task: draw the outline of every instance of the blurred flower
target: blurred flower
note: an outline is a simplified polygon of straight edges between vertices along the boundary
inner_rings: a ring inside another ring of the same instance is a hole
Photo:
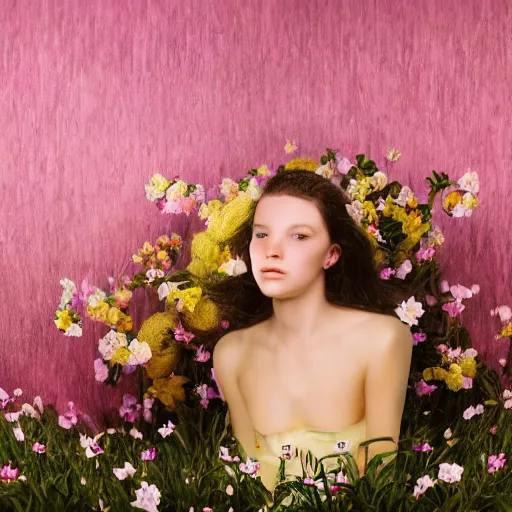
[[[148,423],[151,423],[153,418],[151,409],[152,409],[154,403],[154,399],[153,398],[145,397],[143,403],[143,408],[144,406],[143,415],[144,420]]]
[[[288,140],[287,141],[284,147],[284,151],[288,154],[292,154],[297,151],[298,148],[295,142],[292,142]]]
[[[506,388],[503,392],[503,399],[505,400],[504,407],[506,409],[512,409],[512,391],[507,389]]]
[[[195,335],[189,332],[185,331],[180,321],[174,332],[174,336],[177,341],[183,341],[186,343],[188,343],[195,338]]]
[[[462,190],[469,192],[476,195],[479,191],[479,177],[477,172],[472,172],[470,171],[465,173],[462,177],[457,180],[457,183]]]
[[[119,414],[121,418],[125,421],[130,423],[134,423],[138,419],[140,415],[140,411],[142,407],[134,396],[125,393],[123,396],[123,403],[119,410]]]
[[[413,341],[414,345],[416,345],[427,340],[427,336],[425,333],[421,332],[415,332],[417,333],[413,333]]]
[[[407,275],[411,272],[413,267],[411,261],[408,259],[402,263],[398,269],[396,269],[396,273],[395,277],[404,280]]]
[[[427,247],[425,248],[421,248],[415,253],[416,259],[419,262],[430,260],[435,256],[435,248],[433,247]]]
[[[151,359],[152,355],[151,350],[149,346],[146,342],[139,342],[135,337],[130,343],[128,347],[131,354],[128,359],[128,365],[144,365]]]
[[[8,465],[4,466],[0,469],[0,479],[7,482],[12,481],[17,479],[19,474],[19,469],[17,468],[12,468],[11,465],[12,461],[10,459]]]
[[[449,428],[447,428],[444,433],[443,435],[446,440],[450,439],[452,436],[452,430]]]
[[[236,276],[241,275],[247,272],[247,267],[245,263],[241,258],[237,257],[236,259],[230,259],[228,262],[224,263],[219,267],[218,272],[227,274],[229,276]]]
[[[207,362],[210,358],[211,355],[210,352],[205,350],[203,345],[201,345],[197,350],[196,352],[195,361],[202,363],[203,363]]]
[[[397,161],[402,156],[401,152],[397,149],[395,148],[389,149],[386,155],[386,159],[393,163]]]
[[[91,438],[84,434],[80,433],[80,445],[85,449],[85,453],[87,458],[91,458],[99,454],[104,453],[104,450],[99,446],[97,442],[102,435],[103,437],[103,431],[93,438]]]
[[[173,432],[176,427],[173,423],[169,420],[166,426],[165,423],[160,429],[159,427],[158,432],[163,436],[161,437],[165,438]]]
[[[239,465],[239,469],[244,473],[248,474],[253,477],[257,477],[256,476],[258,469],[259,471],[260,465],[257,461],[253,461],[249,456],[244,464],[242,461]]]
[[[492,473],[504,467],[504,466],[506,462],[505,454],[503,453],[498,454],[500,455],[492,455],[488,457],[488,473]]]
[[[132,427],[129,432],[129,435],[135,439],[143,440],[143,436],[142,432],[138,431],[137,428],[133,427]]]
[[[428,451],[433,451],[433,448],[427,443],[425,443],[421,445],[413,446],[413,451],[419,451],[423,452]]]
[[[512,311],[510,307],[506,305],[502,305],[490,311],[491,316],[499,315],[501,322],[505,324],[511,320],[512,318]]]
[[[124,467],[125,468],[113,468],[113,472],[115,475],[119,480],[123,480],[129,477],[134,477],[132,476],[136,473],[136,469],[128,462],[125,462]]]
[[[240,458],[237,456],[233,457],[229,455],[229,451],[228,448],[221,446],[219,452],[219,458],[224,461],[229,462],[239,462]]]
[[[141,483],[141,488],[135,491],[135,494],[137,499],[130,504],[134,507],[140,508],[149,512],[158,512],[157,506],[160,502],[161,494],[157,487],[153,484],[149,486],[147,482],[143,481]]]
[[[388,267],[381,270],[380,274],[380,278],[384,280],[389,280],[392,276],[396,274],[396,270],[390,267]]]
[[[45,453],[46,449],[45,445],[35,442],[32,447],[32,450],[35,452],[40,454]]]
[[[451,318],[454,318],[458,316],[464,311],[465,307],[462,303],[457,300],[455,301],[454,301],[443,304],[442,309],[442,310],[447,312]]]
[[[94,360],[94,362],[95,380],[99,382],[103,382],[108,378],[109,370],[108,366],[107,366],[101,358],[98,358]]]
[[[494,425],[494,426],[490,428],[489,433],[493,435],[496,435],[498,429],[497,425]]]
[[[23,431],[19,425],[18,426],[18,427],[13,428],[13,433],[15,437],[18,442],[22,442],[26,439],[25,438]]]
[[[78,420],[78,414],[74,404],[71,400],[68,404],[68,410],[63,415],[59,415],[58,419],[58,423],[62,428],[69,429],[73,426],[77,424]]]
[[[422,379],[416,383],[415,387],[417,396],[420,397],[425,396],[430,394],[437,389],[438,389],[438,386],[434,385],[429,385]]]
[[[338,161],[338,156],[337,159],[337,169],[339,173],[343,175],[347,174],[349,170],[353,167],[353,165],[348,158],[344,157],[339,160]]]
[[[445,481],[443,482],[451,483],[460,482],[461,478],[464,468],[454,463],[453,464],[441,463],[439,467],[438,479]]]
[[[231,484],[230,484],[226,487],[225,491],[227,495],[232,496],[233,496],[234,492],[234,490]]]
[[[113,329],[111,329],[104,337],[100,339],[98,345],[98,349],[104,360],[110,360],[115,351],[120,347],[127,347],[127,339],[126,334],[118,332]]]
[[[466,421],[470,419],[476,415],[479,415],[484,413],[484,406],[481,404],[479,404],[475,407],[471,406],[466,409],[463,413],[463,417]]]
[[[156,449],[157,448],[153,447],[151,449],[145,450],[141,452],[141,460],[144,461],[151,461],[155,459],[156,455]]]
[[[429,475],[425,475],[417,480],[414,488],[413,495],[417,499],[423,494],[424,494],[429,487],[433,487],[437,481],[438,480],[433,481]]]

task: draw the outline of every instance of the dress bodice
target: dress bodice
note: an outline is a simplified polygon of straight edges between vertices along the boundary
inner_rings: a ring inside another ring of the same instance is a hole
[[[259,447],[257,457],[260,462],[260,475],[265,486],[272,490],[275,485],[280,462],[283,455],[286,459],[285,474],[303,477],[302,465],[308,450],[318,459],[332,454],[349,452],[358,461],[358,450],[360,443],[366,440],[366,417],[356,423],[339,431],[321,431],[305,429],[292,430],[265,435],[255,432],[256,442]],[[326,471],[334,468],[337,464],[336,458],[323,460]]]

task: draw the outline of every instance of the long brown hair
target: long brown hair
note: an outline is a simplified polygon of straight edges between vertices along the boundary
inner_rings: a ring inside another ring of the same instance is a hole
[[[325,222],[332,243],[338,244],[341,248],[341,256],[335,264],[325,271],[325,290],[326,298],[331,304],[396,316],[394,311],[400,302],[409,296],[406,284],[398,285],[382,279],[374,260],[375,252],[368,235],[352,218],[347,211],[346,206],[351,203],[342,189],[327,179],[310,171],[302,170],[285,171],[281,170],[265,184],[261,197],[270,196],[292,196],[311,201],[317,206]],[[244,224],[229,243],[232,251],[241,257],[247,265],[248,272],[236,277],[216,279],[206,285],[206,292],[220,307],[224,318],[228,319],[233,329],[247,327],[266,319],[272,315],[272,300],[261,292],[253,276],[249,254],[249,246],[252,235],[252,218]]]

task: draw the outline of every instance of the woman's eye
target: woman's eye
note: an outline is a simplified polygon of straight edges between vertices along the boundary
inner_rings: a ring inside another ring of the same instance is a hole
[[[256,238],[260,238],[260,239],[265,237],[267,235],[264,233],[255,233],[254,236]]]
[[[308,236],[303,234],[295,234],[292,236],[296,237],[296,239],[300,240],[304,240],[309,237]]]

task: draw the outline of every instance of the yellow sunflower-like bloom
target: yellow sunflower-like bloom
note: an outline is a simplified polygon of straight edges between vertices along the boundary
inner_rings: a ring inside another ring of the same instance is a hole
[[[193,313],[193,314],[184,310],[183,315],[187,323],[193,330],[202,331],[206,331],[217,328],[221,321],[220,314],[218,306],[211,300],[207,298],[202,298],[197,304]]]
[[[182,345],[175,341],[174,341],[165,349],[159,350],[158,354],[153,354],[149,362],[145,366],[147,374],[150,379],[155,379],[167,377],[171,374],[179,358],[180,353],[182,349]]]
[[[460,366],[462,371],[463,376],[474,378],[476,377],[477,373],[477,366],[476,362],[474,358],[465,358],[460,362]]]
[[[423,371],[423,378],[425,381],[436,380],[444,381],[449,373],[444,369],[439,367],[431,367],[424,370]]]
[[[285,170],[306,170],[314,172],[318,169],[319,165],[317,162],[312,159],[294,158],[285,164]]]
[[[241,194],[230,202],[224,205],[222,209],[215,212],[209,217],[209,223],[207,233],[212,238],[218,243],[222,244],[228,242],[244,224],[250,220],[252,216],[255,203],[248,194]]]
[[[176,375],[170,378],[158,378],[153,381],[153,385],[148,388],[148,394],[159,400],[170,410],[175,410],[177,403],[185,401],[186,396],[185,391],[182,386],[190,380],[183,376],[176,376]]]
[[[58,328],[64,330],[64,331],[68,329],[71,325],[73,323],[69,312],[66,308],[66,310],[57,310],[56,313],[57,317],[58,317],[54,322],[57,327]]]
[[[458,191],[454,191],[450,193],[444,198],[444,205],[445,209],[449,210],[453,209],[456,205],[462,201],[462,194]]]
[[[171,309],[170,311],[164,312],[157,312],[144,321],[137,335],[138,342],[146,342],[150,347],[153,356],[157,355],[171,343],[172,335],[171,330],[175,330],[178,324],[178,320],[176,311]]]
[[[170,292],[166,299],[168,305],[171,309],[175,307],[174,299],[182,300],[182,309],[183,311],[187,310],[192,313],[193,313],[197,304],[201,298],[202,294],[202,289],[199,287],[193,287],[183,290],[175,290]]]
[[[111,361],[112,365],[117,363],[122,365],[126,365],[131,354],[130,350],[126,347],[122,346],[116,349],[112,356]]]
[[[459,391],[463,386],[463,376],[464,375],[460,374],[449,373],[445,380],[445,382],[448,388],[453,391]]]

